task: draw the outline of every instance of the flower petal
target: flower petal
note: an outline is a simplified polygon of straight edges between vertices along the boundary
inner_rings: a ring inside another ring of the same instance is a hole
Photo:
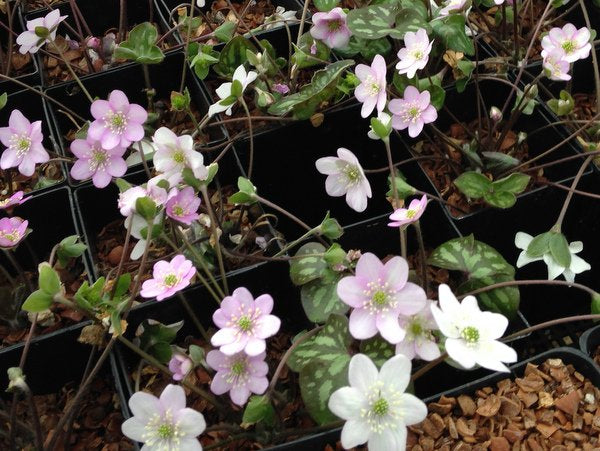
[[[365,421],[353,420],[349,420],[344,425],[341,435],[341,440],[342,446],[346,449],[350,449],[367,442],[369,437],[370,429],[369,425]]]
[[[164,389],[160,396],[159,400],[163,407],[171,408],[176,411],[186,408],[186,397],[184,389],[180,385],[168,384]]]
[[[406,425],[411,425],[419,423],[425,419],[427,415],[427,407],[424,402],[415,396],[411,394],[406,393],[402,395],[402,402],[401,407],[402,413],[402,417]]]
[[[380,381],[387,387],[394,387],[395,391],[404,392],[410,381],[411,373],[411,361],[405,356],[400,354],[393,357],[384,363],[380,371],[378,379]]]
[[[351,358],[349,366],[348,379],[351,387],[353,387],[359,390],[363,393],[365,393],[378,381],[378,369],[368,356],[361,354],[357,354]]]

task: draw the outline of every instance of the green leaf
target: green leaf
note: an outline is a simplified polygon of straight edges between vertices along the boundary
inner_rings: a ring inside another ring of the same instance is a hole
[[[434,35],[443,42],[446,48],[469,55],[474,55],[475,51],[473,41],[466,35],[465,28],[465,19],[463,15],[459,14],[454,14],[442,19],[433,21],[431,24],[433,28]]]
[[[313,0],[314,5],[319,11],[323,12],[327,12],[334,8],[338,5],[339,1],[340,0]]]
[[[361,341],[359,349],[361,353],[366,355],[380,368],[388,360],[396,354],[395,349],[395,345],[390,344],[388,341],[376,335],[375,337]]]
[[[480,199],[487,192],[489,192],[492,186],[492,182],[487,177],[480,173],[471,171],[461,174],[454,182],[454,183],[460,191],[468,197],[474,199]]]
[[[313,280],[320,278],[325,270],[328,266],[322,254],[326,253],[326,249],[321,243],[311,242],[301,246],[294,257],[308,256],[300,258],[295,258],[291,261],[290,268],[290,277],[292,282],[296,285],[303,285]]]
[[[188,351],[189,356],[195,365],[199,365],[204,363],[206,357],[205,352],[203,348],[197,345],[193,344],[189,346]]]
[[[481,293],[476,296],[480,305],[485,310],[501,313],[509,318],[514,318],[519,307],[520,299],[520,293],[518,287],[513,286],[503,287]],[[458,287],[457,293],[462,294],[498,283],[515,280],[511,276],[503,274],[470,279]]]
[[[53,297],[47,293],[42,290],[37,290],[30,294],[22,306],[22,309],[29,312],[40,312],[48,309],[52,305],[53,301]]]
[[[331,49],[321,41],[314,39],[307,31],[300,39],[299,45],[293,44],[294,50],[290,63],[297,66],[299,69],[323,64],[323,61],[328,61],[331,53]],[[314,55],[310,52],[313,45],[316,47],[316,52]]]
[[[247,61],[247,57],[246,50],[250,50],[255,53],[257,51],[254,45],[247,39],[242,36],[235,36],[227,43],[221,52],[219,58],[219,62],[213,67],[216,73],[224,77],[231,78],[236,69]]]
[[[396,171],[395,177],[396,187],[399,199],[405,199],[410,196],[414,195],[417,189],[407,183],[404,175],[400,171]],[[386,194],[387,197],[393,197],[393,191],[391,175],[387,179],[389,191]]]
[[[428,22],[422,17],[418,10],[410,8],[405,8],[398,13],[395,19],[395,28],[390,32],[390,36],[396,39],[403,39],[405,34],[408,32],[415,32],[422,28],[430,33],[432,29]]]
[[[79,235],[71,235],[71,236],[64,238],[59,244],[57,248],[57,256],[59,263],[62,268],[66,267],[68,263],[71,258],[78,258],[84,253],[87,248],[87,246],[79,241]]]
[[[132,186],[129,182],[124,179],[120,178],[116,178],[114,181],[118,188],[120,193],[124,192],[131,188]]]
[[[337,276],[331,281],[325,281],[322,279],[315,279],[301,286],[301,302],[307,317],[311,322],[318,323],[325,323],[331,314],[345,314],[350,307],[342,301],[337,294],[337,283],[341,277]]]
[[[43,291],[50,296],[53,296],[61,291],[61,284],[60,279],[57,272],[52,268],[48,262],[44,262],[39,264],[38,268],[38,272],[39,276],[38,278],[39,288]]]
[[[8,98],[6,92],[4,92],[4,93],[0,95],[0,110],[1,110],[6,106]]]
[[[508,176],[501,179],[493,182],[492,185],[494,191],[502,191],[511,193],[516,195],[522,193],[525,189],[530,181],[531,177],[525,174],[521,173],[513,173]]]
[[[518,165],[521,162],[516,158],[501,152],[489,151],[481,152],[485,162],[484,164],[485,168],[495,174],[508,170]]]
[[[526,99],[522,100],[525,92],[519,89],[516,96],[515,103],[511,111],[515,111],[518,105],[523,114],[527,115],[531,115],[533,112],[537,103],[534,96],[529,93]]]
[[[377,39],[386,36],[393,31],[392,26],[400,9],[400,5],[396,2],[393,3],[373,5],[349,11],[347,15],[347,24],[352,33],[358,37],[366,39]]]
[[[569,268],[571,263],[571,254],[569,249],[569,245],[565,236],[561,233],[553,233],[549,241],[549,249],[552,256],[555,261],[560,265],[565,268]]]
[[[165,364],[169,362],[172,356],[172,346],[165,342],[159,342],[152,345],[147,351],[151,355],[157,359],[161,363]]]
[[[575,101],[568,91],[562,90],[561,91],[558,99],[550,99],[547,103],[548,107],[558,116],[564,116],[570,114],[573,110],[575,105]]]
[[[118,280],[114,295],[114,299],[119,299],[127,293],[130,287],[132,278],[130,273],[125,273],[120,276]]]
[[[592,296],[590,308],[592,314],[600,314],[600,293],[595,292]]]
[[[527,255],[531,257],[540,257],[549,252],[550,241],[553,235],[553,232],[545,232],[533,238],[533,239],[529,244],[526,251]]]
[[[237,27],[237,23],[229,21],[225,21],[225,22],[216,29],[215,28],[214,34],[217,39],[222,42],[228,42],[233,36]]]
[[[77,304],[82,307],[89,310],[94,310],[102,301],[102,295],[105,283],[105,277],[101,277],[90,287],[87,281],[84,281],[73,297]]]
[[[164,55],[161,50],[156,44],[158,36],[157,28],[149,22],[144,22],[134,27],[129,34],[128,39],[120,43],[114,51],[114,58],[131,60],[143,64],[158,64],[164,59]]]
[[[157,211],[157,207],[155,202],[151,198],[147,197],[141,197],[136,200],[136,212],[141,216],[147,220],[152,220],[155,218]]]
[[[506,191],[493,191],[489,192],[485,192],[483,197],[486,202],[491,205],[498,208],[504,209],[512,207],[516,202],[516,197],[513,193]]]
[[[354,64],[354,60],[342,60],[330,64],[324,69],[318,71],[314,74],[310,84],[306,85],[298,92],[282,98],[271,106],[268,111],[271,115],[282,116],[293,111],[294,117],[301,120],[310,118],[314,113],[322,102],[326,101],[335,94],[335,86],[343,71]]]
[[[268,427],[274,425],[275,415],[275,411],[270,401],[269,396],[265,395],[261,396],[255,395],[251,396],[243,414],[242,422],[244,426],[249,426],[261,422],[265,423]]]
[[[190,65],[194,70],[199,79],[204,80],[208,76],[209,72],[211,66],[215,64],[219,61],[219,52],[215,51],[211,45],[203,44],[199,45],[197,54],[193,56],[190,62]]]

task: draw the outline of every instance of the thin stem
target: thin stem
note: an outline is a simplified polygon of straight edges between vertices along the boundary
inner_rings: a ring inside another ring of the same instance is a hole
[[[425,247],[422,232],[421,226],[419,221],[417,221],[412,225],[414,225],[416,232],[418,242],[421,256],[421,270],[422,274],[423,286],[427,289],[428,285],[426,255]]]
[[[71,75],[88,99],[90,103],[93,103],[93,98],[72,68],[70,64],[66,59],[59,45],[55,44],[54,47],[59,55],[61,59],[65,64]]]
[[[145,155],[143,150],[142,141],[139,141],[137,146],[141,161],[145,171],[148,178],[148,179],[152,178],[152,175],[150,169],[146,160]]]
[[[248,122],[249,140],[250,141],[249,146],[250,146],[249,153],[249,163],[247,175],[250,181],[252,177],[254,158],[254,149],[253,132],[253,128],[251,115],[247,105],[242,95],[239,99],[245,111]]]
[[[223,258],[221,251],[221,246],[218,232],[217,231],[217,223],[216,218],[208,193],[206,185],[202,183],[200,190],[204,199],[206,206],[210,219],[211,232],[215,241],[215,252],[216,254],[220,272],[222,279],[223,288],[225,294],[229,295],[229,291]]]
[[[577,321],[596,320],[600,319],[600,314],[588,314],[584,315],[579,315],[568,317],[560,318],[552,320],[537,324],[521,330],[502,338],[501,341],[505,342],[512,339],[539,330],[555,326],[560,324]]]
[[[572,183],[566,198],[564,202],[558,218],[553,228],[556,232],[560,233],[562,224],[564,220],[565,215],[574,193],[574,191],[578,184],[586,168],[590,164],[594,157],[592,156],[588,156],[580,168]]]
[[[38,412],[31,390],[27,386],[26,393],[27,401],[28,401],[33,423],[34,425],[35,437],[36,449],[43,450],[43,436],[40,422],[40,418]]]
[[[598,57],[596,52],[592,50],[591,54],[593,66],[594,74],[594,78],[596,91],[596,95],[597,111],[600,112],[600,74]],[[579,0],[579,4],[581,8],[587,28],[591,30],[592,29],[589,16],[584,0]]]
[[[280,251],[276,253],[273,257],[278,257],[282,255],[290,249],[294,247],[298,244],[307,239],[311,236],[318,230],[319,230],[319,227],[316,227],[308,231],[304,234],[302,236],[283,247]]]
[[[189,316],[191,317],[192,321],[206,342],[210,342],[210,337],[206,330],[201,323],[199,319],[189,304],[188,300],[185,297],[181,292],[178,292],[178,296],[184,307]]]
[[[184,53],[185,57],[183,59],[183,64],[181,72],[181,79],[179,92],[183,93],[184,88],[186,79],[188,61],[187,60],[188,56],[188,52],[191,35],[192,28],[191,28],[194,15],[195,11],[194,2],[192,1],[189,18],[187,18],[188,24],[186,32],[186,36],[184,48]]]
[[[485,292],[500,288],[512,286],[543,285],[574,287],[586,292],[592,296],[596,296],[597,292],[585,285],[574,282],[570,282],[559,280],[514,280],[510,281],[500,282],[480,288],[458,296],[459,300],[467,296],[476,295]]]
[[[126,1],[124,0],[119,0],[119,22],[118,35],[117,42],[120,42],[124,40],[125,36],[125,31],[126,9]]]
[[[126,233],[125,241],[123,247],[123,251],[119,262],[114,280],[113,287],[111,291],[111,299],[113,299],[118,285],[116,282],[118,281],[122,273],[124,262],[128,253],[129,244],[131,236],[131,232],[133,224],[133,220],[131,220],[127,228]]]

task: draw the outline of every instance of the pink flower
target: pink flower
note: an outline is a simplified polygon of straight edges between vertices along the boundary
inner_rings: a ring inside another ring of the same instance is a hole
[[[573,24],[568,23],[561,28],[552,28],[547,35],[542,38],[542,48],[543,46],[542,56],[544,60],[553,49],[561,49],[564,53],[563,59],[568,62],[572,63],[580,59],[584,59],[588,57],[591,49],[591,45],[590,41],[591,35],[589,31],[585,26],[578,30]]]
[[[119,194],[118,203],[118,207],[123,216],[128,217],[135,213],[137,199],[141,197],[148,197],[154,201],[159,206],[164,205],[168,199],[168,194],[166,190],[158,185],[159,179],[156,176],[148,181],[146,187],[142,186],[138,186],[132,187]]]
[[[273,85],[273,90],[283,95],[288,94],[290,91],[290,87],[289,89],[288,85],[281,83],[277,83]]]
[[[346,14],[340,7],[336,7],[328,12],[319,12],[314,14],[312,18],[313,25],[309,32],[314,39],[322,40],[326,45],[332,49],[346,47],[352,34],[347,25],[346,20]]]
[[[41,128],[42,122],[36,121],[32,123],[18,110],[13,110],[9,118],[9,126],[0,128],[0,142],[7,147],[2,154],[0,161],[0,168],[5,169],[17,167],[20,173],[28,177],[34,174],[36,163],[46,163],[49,159],[49,155],[42,145],[43,136]]]
[[[74,164],[70,172],[72,177],[76,180],[84,180],[91,177],[94,185],[98,188],[104,188],[110,183],[113,177],[121,177],[127,171],[127,164],[122,157],[127,149],[117,146],[109,150],[103,148],[100,141],[91,141],[80,139],[75,139],[71,144],[70,150],[78,159]]]
[[[263,352],[255,356],[249,356],[243,352],[240,352],[229,356],[218,350],[213,350],[208,353],[206,359],[208,365],[217,372],[214,377],[211,383],[211,391],[217,395],[219,395],[229,392],[232,402],[242,407],[247,401],[251,393],[262,395],[266,390],[268,386],[268,381],[267,377],[268,370],[268,366],[265,361],[266,353]]]
[[[404,41],[405,47],[399,50],[397,55],[400,61],[396,64],[399,74],[407,74],[408,78],[413,78],[418,70],[422,69],[427,65],[430,52],[434,41],[430,42],[426,30],[421,27],[416,33],[412,32],[407,32],[404,36]]]
[[[177,292],[188,286],[195,273],[195,269],[191,261],[187,260],[183,255],[176,255],[170,262],[164,261],[156,262],[153,268],[153,278],[144,282],[140,293],[142,297],[149,298],[156,297],[157,301],[160,301],[175,294]]]
[[[400,316],[399,322],[401,327],[406,331],[406,335],[402,341],[396,345],[396,354],[401,354],[412,360],[416,356],[423,360],[431,361],[439,357],[441,353],[432,331],[438,329],[431,310],[431,305],[436,303],[427,299],[424,308],[412,316]]]
[[[175,220],[188,225],[199,218],[197,211],[201,201],[195,194],[194,189],[188,186],[177,192],[166,203],[166,212],[167,216]]]
[[[202,154],[194,149],[194,143],[191,135],[186,135],[178,136],[169,129],[165,127],[161,127],[153,135],[152,140],[157,149],[153,157],[154,166],[157,171],[163,173],[170,181],[175,182],[175,176],[181,176],[181,172],[186,168],[192,169],[196,177],[200,179],[205,179],[208,174],[206,167],[204,165],[204,159]]]
[[[392,120],[392,127],[397,130],[403,130],[408,128],[409,136],[413,138],[418,136],[421,132],[425,124],[433,122],[437,119],[437,111],[430,103],[430,94],[427,90],[421,93],[414,86],[407,86],[404,92],[404,98],[390,100],[388,108],[393,115]]]
[[[17,217],[5,217],[0,220],[0,248],[10,248],[16,246],[26,235],[27,231],[28,221]]]
[[[355,97],[362,103],[361,116],[364,118],[368,117],[377,106],[377,112],[382,112],[385,106],[387,100],[386,85],[386,64],[384,59],[381,55],[377,54],[374,58],[371,66],[360,64],[356,66],[355,74],[362,83],[355,89]]]
[[[387,226],[394,227],[399,227],[416,222],[419,220],[427,205],[427,196],[423,195],[421,199],[413,199],[408,208],[398,208],[390,217],[391,222]]]
[[[231,295],[224,298],[219,309],[213,315],[213,321],[221,329],[213,335],[211,342],[213,346],[220,347],[220,351],[227,355],[232,355],[242,351],[251,356],[257,356],[265,351],[266,347],[265,339],[272,336],[279,330],[281,322],[279,318],[270,314],[273,307],[273,298],[265,293],[254,300],[252,294],[245,287],[238,287]]]
[[[348,276],[341,279],[337,286],[337,294],[343,302],[354,308],[350,316],[349,329],[352,335],[358,339],[365,339],[373,337],[379,332],[383,338],[393,344],[398,343],[404,339],[406,332],[399,324],[399,315],[411,316],[423,309],[427,296],[422,288],[408,281],[408,264],[402,257],[394,257],[384,264],[372,253],[365,253],[360,258],[356,267],[355,276]]]
[[[444,7],[439,11],[439,16],[447,16],[451,14],[462,12],[466,10],[468,5],[470,6],[470,0],[448,0],[444,3]]]
[[[317,160],[316,165],[317,170],[322,174],[328,175],[326,182],[326,192],[331,196],[338,197],[346,195],[346,201],[351,208],[358,212],[364,211],[367,206],[367,198],[371,198],[372,194],[370,185],[358,160],[354,154],[349,150],[344,148],[338,148],[337,153],[338,157],[324,157]]]
[[[30,199],[30,197],[24,198],[24,191],[18,191],[8,198],[0,201],[0,209],[7,209],[11,207],[16,205],[20,205]]]
[[[55,39],[58,25],[68,16],[60,16],[60,12],[58,9],[54,9],[44,17],[27,21],[27,30],[21,33],[17,38],[16,42],[21,46],[19,50],[22,55],[28,52],[35,54],[45,43],[53,42]],[[44,28],[48,36],[42,37],[36,33],[36,29],[41,30],[39,29]]]
[[[191,359],[187,355],[179,353],[174,353],[168,365],[169,370],[173,373],[172,378],[176,381],[180,381],[184,380],[187,375],[192,369],[194,365]]]
[[[543,62],[543,68],[546,74],[551,80],[560,81],[567,81],[571,79],[571,75],[569,75],[570,67],[570,63],[564,59],[565,54],[564,51],[558,48],[554,48],[545,55]]]
[[[88,132],[88,139],[92,141],[101,141],[103,149],[110,150],[118,146],[126,149],[134,142],[140,141],[144,136],[144,132],[143,125],[147,118],[147,113],[145,109],[139,105],[135,104],[130,104],[126,95],[121,90],[113,90],[109,96],[109,100],[97,100],[92,103],[91,108],[91,113],[95,120],[90,124]]]

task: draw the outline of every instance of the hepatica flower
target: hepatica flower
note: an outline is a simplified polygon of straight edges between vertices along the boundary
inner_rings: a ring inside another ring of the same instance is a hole
[[[343,387],[332,393],[328,403],[329,409],[336,415],[346,421],[341,432],[341,443],[346,450],[366,443],[370,451],[406,450],[407,426],[419,423],[427,417],[427,407],[419,398],[405,392],[410,380],[411,372],[411,362],[405,356],[397,355],[384,363],[380,372],[370,358],[363,354],[356,354],[350,361],[348,374],[349,386]]]
[[[394,227],[399,227],[416,222],[420,219],[427,205],[427,196],[423,195],[421,199],[413,199],[407,208],[399,208],[389,217],[391,221],[387,226]]]
[[[573,24],[568,23],[561,28],[556,27],[551,29],[547,35],[542,38],[542,57],[546,58],[551,51],[556,48],[561,49],[564,53],[563,59],[568,62],[572,63],[580,59],[584,59],[588,57],[591,49],[591,45],[590,41],[591,35],[589,31],[585,26],[578,30]]]
[[[126,149],[133,143],[141,140],[144,136],[144,132],[143,125],[147,118],[147,111],[139,105],[130,103],[125,93],[119,90],[113,90],[110,94],[108,100],[97,100],[92,103],[91,108],[91,113],[95,120],[90,124],[88,132],[88,139],[95,141],[100,141],[104,149],[110,150],[118,146]]]
[[[15,246],[26,236],[27,232],[28,221],[17,217],[5,217],[0,220],[0,248],[11,248]]]
[[[364,253],[358,261],[354,276],[346,276],[339,281],[337,287],[337,293],[341,300],[353,308],[349,321],[349,329],[352,336],[358,339],[365,339],[373,337],[379,332],[383,338],[393,344],[398,343],[404,339],[406,332],[400,325],[398,319],[399,315],[412,315],[420,311],[425,305],[426,295],[422,288],[408,281],[408,264],[402,257],[394,257],[384,264],[373,253]]]
[[[564,59],[565,54],[561,49],[553,48],[546,55],[543,60],[543,68],[546,74],[551,80],[560,81],[567,81],[571,79],[571,75],[569,75],[570,63]]]
[[[309,32],[313,38],[323,41],[326,45],[332,49],[340,49],[347,46],[352,34],[346,23],[346,14],[340,7],[336,7],[328,12],[321,12],[315,13],[312,17],[313,25]]]
[[[209,366],[217,372],[214,377],[211,383],[211,391],[217,395],[222,395],[228,391],[232,402],[242,407],[247,401],[249,397],[252,393],[260,395],[264,393],[268,386],[268,380],[267,375],[269,367],[265,361],[266,353],[263,352],[255,356],[249,356],[244,352],[239,352],[233,355],[227,355],[218,350],[213,350],[208,353],[206,359]]]
[[[165,174],[169,178],[174,175],[180,175],[184,168],[190,168],[198,179],[205,179],[207,175],[207,170],[204,164],[204,159],[202,154],[194,149],[194,145],[193,138],[189,135],[178,136],[169,129],[165,127],[161,127],[153,135],[152,140],[157,148],[153,158],[154,166],[157,171]]]
[[[346,201],[351,208],[358,212],[364,211],[367,206],[367,199],[372,197],[371,187],[357,158],[350,150],[343,148],[338,148],[337,153],[338,157],[325,157],[321,158],[316,161],[316,167],[319,172],[328,176],[325,184],[327,194],[334,197],[338,197],[346,195]]]
[[[24,191],[19,191],[14,193],[9,197],[5,199],[0,201],[0,209],[4,210],[14,206],[23,204],[25,202],[30,199],[30,197],[24,198]]]
[[[361,82],[354,92],[356,98],[362,103],[361,115],[364,119],[369,116],[376,107],[378,112],[382,112],[385,106],[387,100],[386,85],[386,64],[384,58],[378,54],[373,59],[371,66],[363,64],[357,65],[355,71],[356,75]]]
[[[197,211],[201,201],[199,197],[197,197],[192,187],[188,186],[179,191],[168,200],[166,204],[166,213],[168,217],[187,225],[191,225],[191,223],[199,218]]]
[[[503,364],[517,362],[517,355],[514,349],[499,341],[508,326],[508,319],[501,314],[481,311],[474,296],[466,296],[460,304],[447,285],[443,284],[439,286],[439,307],[431,304],[431,310],[439,329],[446,338],[445,347],[449,356],[465,368],[469,369],[477,365],[491,370],[506,372],[510,370]]]
[[[250,356],[257,356],[264,352],[266,348],[265,339],[275,335],[279,329],[281,324],[280,318],[270,314],[273,307],[273,300],[270,295],[264,294],[254,299],[250,291],[243,287],[238,287],[231,295],[224,298],[219,309],[213,315],[213,321],[221,329],[213,335],[211,342],[213,346],[220,347],[220,351],[228,356],[243,351]]]
[[[439,16],[447,16],[451,14],[460,13],[465,11],[470,5],[470,0],[448,0],[443,4],[443,8],[439,12]]]
[[[441,353],[432,331],[438,329],[431,311],[431,306],[435,302],[428,300],[422,310],[411,316],[400,316],[399,321],[401,326],[406,332],[405,338],[401,342],[396,345],[396,353],[401,354],[412,360],[416,357],[427,361],[431,361],[439,357]]]
[[[187,355],[179,353],[174,353],[171,358],[168,365],[169,371],[173,372],[172,378],[176,381],[180,381],[184,380],[187,375],[192,369],[194,365],[192,361]]]
[[[406,74],[409,78],[413,78],[418,70],[422,69],[427,65],[430,52],[434,41],[430,42],[426,30],[421,28],[415,32],[407,32],[404,36],[404,41],[405,47],[399,50],[398,55],[399,61],[396,66],[399,74]]]
[[[413,86],[407,86],[404,92],[404,97],[401,99],[394,99],[389,102],[388,108],[392,114],[392,128],[399,130],[408,129],[409,136],[413,138],[417,137],[421,132],[425,124],[433,122],[437,119],[437,111],[430,103],[430,93],[426,91],[421,92]]]
[[[196,437],[206,429],[206,423],[202,414],[193,409],[186,407],[186,398],[184,390],[181,386],[170,384],[165,387],[159,398],[144,392],[137,392],[132,395],[128,404],[134,416],[124,422],[121,427],[123,434],[133,440],[144,443],[143,449],[149,451],[163,451],[167,450],[190,451],[201,451],[202,447]]]
[[[539,257],[532,257],[527,254],[527,249],[534,237],[524,232],[518,232],[515,237],[515,243],[516,247],[522,250],[518,258],[516,266],[519,268],[527,264],[538,261],[544,261],[548,268],[548,280],[553,280],[562,275],[567,282],[573,283],[576,275],[591,269],[591,266],[584,260],[576,254],[583,250],[583,243],[580,241],[571,242],[568,247],[571,255],[571,261],[570,266],[566,268],[557,262],[550,253],[545,254]]]
[[[28,177],[34,174],[36,163],[46,163],[49,159],[49,155],[42,145],[43,136],[41,128],[43,122],[37,121],[31,123],[17,108],[11,112],[8,127],[0,127],[0,141],[7,148],[3,151],[0,161],[0,168],[7,169],[14,167],[18,167],[19,172]]]
[[[98,188],[104,188],[110,183],[113,177],[119,177],[126,173],[127,165],[123,157],[127,149],[117,146],[109,150],[104,149],[100,141],[89,141],[81,139],[75,139],[70,146],[71,151],[78,159],[71,168],[71,176],[77,180],[84,180],[92,177],[93,184]]]
[[[54,9],[44,17],[27,21],[27,30],[22,32],[17,38],[15,42],[21,46],[19,50],[21,54],[30,53],[34,54],[46,43],[53,42],[55,39],[58,25],[68,16],[61,16],[59,9]],[[36,32],[36,28],[40,33]]]
[[[150,298],[156,297],[158,302],[173,295],[177,292],[188,286],[195,273],[195,269],[191,261],[187,260],[183,255],[176,255],[170,262],[165,260],[155,263],[153,270],[153,278],[145,281],[142,286],[141,297]]]
[[[258,76],[257,72],[251,71],[246,72],[245,68],[242,63],[234,72],[232,82],[227,82],[222,84],[215,90],[220,100],[213,104],[209,107],[208,116],[212,116],[215,114],[225,111],[225,115],[231,115],[233,106],[236,102],[243,94],[248,85],[254,81]]]

